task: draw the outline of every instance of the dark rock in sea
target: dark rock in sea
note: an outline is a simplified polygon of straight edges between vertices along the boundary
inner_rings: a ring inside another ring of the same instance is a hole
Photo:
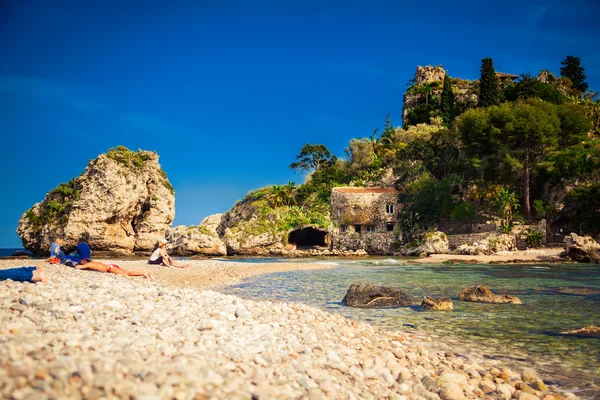
[[[26,251],[17,251],[12,254],[13,257],[30,257],[31,255],[32,254]]]
[[[489,288],[483,285],[478,285],[471,288],[467,288],[460,292],[459,296],[459,300],[463,301],[474,302],[486,303],[505,304],[522,304],[519,298],[505,294],[495,294],[489,290]]]
[[[583,295],[599,295],[600,293],[600,289],[596,288],[583,287],[573,286],[569,286],[565,287],[557,287],[555,290],[556,292],[564,294]]]
[[[450,298],[434,298],[427,296],[425,296],[421,304],[423,310],[430,311],[453,311],[453,306],[452,302]]]
[[[417,303],[399,290],[387,287],[377,285],[361,283],[356,283],[351,285],[342,301],[343,304],[352,307],[374,308],[381,307],[391,307],[416,305]]]
[[[580,329],[563,332],[561,332],[561,334],[577,336],[579,336],[600,337],[600,327],[593,325],[591,325]]]
[[[0,260],[15,260],[24,259],[28,259],[31,257],[28,255],[12,255],[10,256],[4,256],[0,257]]]

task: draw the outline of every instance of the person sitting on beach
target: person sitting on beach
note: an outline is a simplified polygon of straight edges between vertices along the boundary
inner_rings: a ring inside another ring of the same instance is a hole
[[[42,265],[38,265],[37,267],[32,266],[26,267],[22,267],[7,269],[0,269],[0,281],[6,280],[10,280],[22,282],[30,282],[34,283],[41,282],[47,285],[47,280],[44,269]]]
[[[115,264],[106,264],[96,261],[89,261],[84,264],[78,264],[75,268],[82,270],[87,269],[96,271],[103,272],[118,274],[122,274],[130,276],[143,276],[147,278],[151,276],[149,272],[139,271],[128,271],[122,268]]]
[[[60,247],[64,245],[64,241],[62,239],[58,238],[52,244],[50,250],[50,256],[48,260],[50,260],[54,258],[58,259],[61,264],[66,256]]]
[[[80,264],[84,264],[91,261],[91,252],[90,247],[86,241],[87,237],[83,235],[79,240],[74,252],[66,256],[65,257],[65,264],[70,266],[74,266]]]
[[[168,254],[166,250],[166,245],[168,242],[165,238],[159,243],[157,243],[155,249],[151,255],[148,263],[155,265],[164,265],[168,267],[186,268],[189,267],[189,264],[179,264],[181,265],[176,264]]]

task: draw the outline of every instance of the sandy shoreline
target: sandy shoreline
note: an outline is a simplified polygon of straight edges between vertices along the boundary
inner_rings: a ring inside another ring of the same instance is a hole
[[[309,262],[303,262],[303,259],[293,259],[285,260],[275,263],[255,263],[239,262],[235,260],[213,259],[190,260],[184,261],[191,266],[185,269],[175,268],[169,268],[162,266],[150,265],[144,260],[132,260],[99,258],[94,260],[106,263],[116,264],[127,270],[138,270],[150,272],[153,278],[161,283],[179,287],[194,288],[217,288],[221,286],[235,284],[251,276],[280,272],[326,269],[336,266],[336,259],[319,259],[319,263]],[[467,263],[486,264],[484,263],[545,262],[558,260],[558,255],[564,250],[561,248],[546,248],[542,249],[525,250],[488,255],[468,255],[436,254],[422,258],[411,258],[405,262],[410,263],[438,264],[448,261],[461,261]],[[0,260],[0,268],[7,268],[26,265],[46,264],[43,260],[33,259]],[[354,258],[359,261],[364,258]]]

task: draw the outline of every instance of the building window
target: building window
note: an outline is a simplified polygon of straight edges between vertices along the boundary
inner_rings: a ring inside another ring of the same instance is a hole
[[[354,226],[355,232],[360,233],[361,231],[361,225],[356,225]]]
[[[386,228],[388,232],[392,232],[394,229],[394,224],[392,224],[388,223],[387,225],[386,223]]]
[[[394,212],[394,205],[392,204],[387,204],[386,207],[386,213],[389,214],[393,214]]]
[[[376,232],[376,226],[374,225],[368,225],[367,227],[367,231],[370,232]]]
[[[345,225],[340,225],[340,232],[345,233],[347,230],[347,226]]]
[[[341,216],[343,215],[343,208],[339,208],[338,211],[338,215]]]

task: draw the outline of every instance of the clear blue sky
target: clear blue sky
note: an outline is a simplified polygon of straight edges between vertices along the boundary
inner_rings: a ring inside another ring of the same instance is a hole
[[[22,213],[45,196],[48,191],[80,174],[89,160],[117,145],[157,151],[176,192],[176,216],[174,224],[197,224],[207,215],[226,211],[249,191],[270,184],[301,183],[303,178],[287,168],[305,143],[323,143],[339,157],[351,138],[371,135],[389,112],[396,125],[400,124],[403,92],[417,65],[443,65],[453,77],[477,79],[482,57],[492,57],[497,71],[534,73],[545,67],[557,73],[566,54],[580,56],[592,88],[600,89],[599,8],[597,1],[501,1],[489,6],[480,1],[218,1],[130,1],[0,0],[0,129],[3,145],[0,167],[3,190],[0,212],[0,247],[21,247],[15,228]]]

